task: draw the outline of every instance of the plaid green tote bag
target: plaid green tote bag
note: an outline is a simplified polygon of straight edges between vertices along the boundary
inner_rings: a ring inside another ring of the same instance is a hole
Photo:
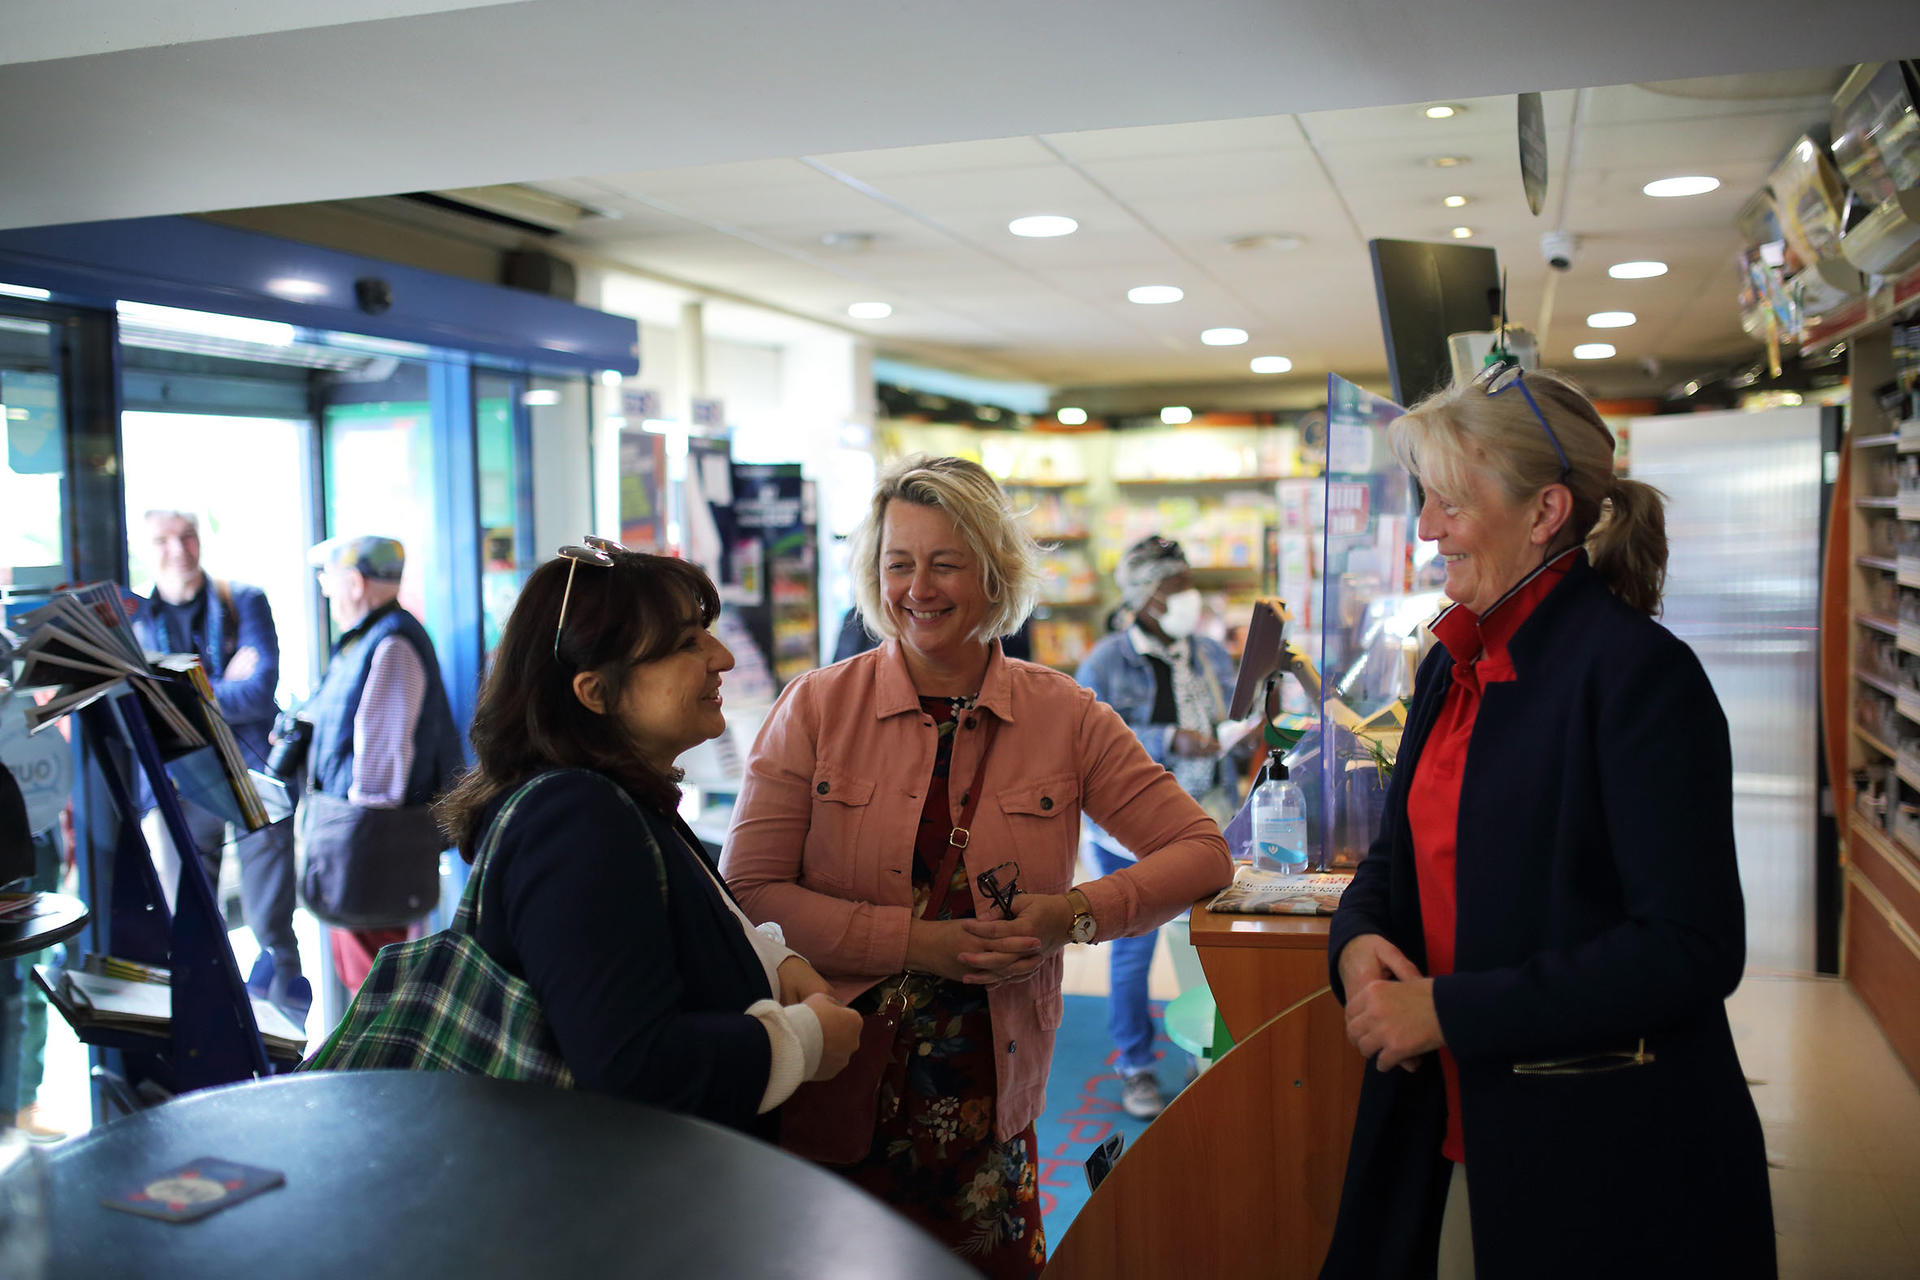
[[[532,990],[488,956],[477,940],[482,884],[495,847],[522,800],[544,780],[577,770],[552,770],[532,778],[513,793],[490,825],[451,927],[427,938],[383,947],[340,1024],[299,1070],[382,1069],[447,1070],[572,1088],[573,1076],[561,1057]],[[663,895],[666,879],[658,848],[649,841]],[[633,801],[615,786],[630,807]]]

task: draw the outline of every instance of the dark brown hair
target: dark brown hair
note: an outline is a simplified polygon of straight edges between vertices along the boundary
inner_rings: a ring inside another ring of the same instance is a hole
[[[530,575],[506,624],[479,698],[470,735],[478,763],[434,806],[439,824],[469,862],[475,857],[484,811],[498,795],[546,768],[580,767],[608,775],[645,803],[670,813],[678,803],[680,770],[657,767],[640,756],[616,715],[595,713],[579,701],[571,684],[577,672],[597,672],[609,704],[616,702],[632,667],[664,656],[678,644],[686,624],[710,625],[720,609],[716,588],[701,568],[681,559],[621,551],[610,566],[578,563],[556,656],[555,633],[572,561],[563,557],[548,561]]]

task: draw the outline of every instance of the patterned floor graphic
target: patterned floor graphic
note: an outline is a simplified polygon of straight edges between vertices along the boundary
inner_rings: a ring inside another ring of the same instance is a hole
[[[1120,1081],[1112,1066],[1116,1055],[1106,1031],[1106,1001],[1105,996],[1067,995],[1063,1022],[1057,1037],[1047,1092],[1047,1110],[1036,1125],[1041,1203],[1049,1248],[1061,1240],[1088,1196],[1083,1162],[1099,1143],[1116,1130],[1124,1134],[1129,1148],[1150,1123],[1127,1115],[1120,1107]],[[1156,1028],[1156,1049],[1162,1060],[1157,1074],[1168,1099],[1185,1083],[1191,1064],[1190,1056],[1166,1039],[1160,1028],[1161,1001],[1152,1003]]]

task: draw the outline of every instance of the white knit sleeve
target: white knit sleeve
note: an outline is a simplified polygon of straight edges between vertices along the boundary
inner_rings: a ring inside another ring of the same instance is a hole
[[[761,1000],[745,1010],[761,1022],[770,1038],[771,1058],[768,1083],[757,1111],[762,1115],[789,1099],[802,1082],[812,1079],[819,1070],[823,1051],[823,1033],[815,1012],[805,1005],[781,1006],[772,1000]]]

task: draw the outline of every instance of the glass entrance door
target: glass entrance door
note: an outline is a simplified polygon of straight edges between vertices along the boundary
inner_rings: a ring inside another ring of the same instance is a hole
[[[66,446],[56,327],[46,320],[0,313],[0,414],[4,427],[4,459],[0,461],[0,508],[7,516],[0,524],[0,584],[16,588],[49,588],[67,580],[67,563],[65,494]]]

